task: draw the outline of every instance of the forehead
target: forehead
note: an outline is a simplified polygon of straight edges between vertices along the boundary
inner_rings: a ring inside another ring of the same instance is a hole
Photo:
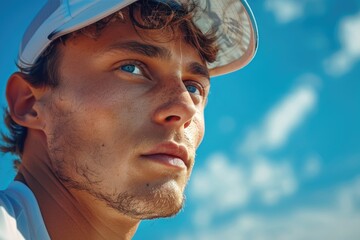
[[[138,60],[150,65],[155,61],[162,63],[165,68],[177,68],[181,65],[182,73],[188,73],[198,77],[210,79],[209,71],[205,62],[201,57],[199,51],[184,41],[183,35],[180,31],[170,32],[166,29],[160,30],[152,30],[136,29],[129,20],[124,21],[116,21],[109,23],[95,38],[88,34],[76,34],[66,40],[65,44],[60,44],[60,72],[65,65],[70,66],[78,66],[88,64],[92,66],[98,66],[116,64],[116,61],[123,61],[124,59],[133,60]],[[91,34],[92,29],[87,29]]]
[[[70,47],[72,52],[77,49],[81,52],[86,53],[93,53],[100,56],[121,51],[125,54],[131,52],[153,58],[158,58],[164,60],[170,60],[170,58],[174,58],[180,61],[190,59],[197,62],[201,65],[206,66],[205,62],[202,58],[200,52],[189,44],[184,39],[184,35],[180,29],[175,29],[175,30],[166,28],[162,29],[140,29],[135,27],[126,17],[124,21],[113,21],[107,24],[101,31],[97,31],[96,26],[91,26],[84,31],[78,32],[65,41],[67,42],[63,47],[63,51]]]
[[[124,37],[137,39],[138,38],[145,42],[151,42],[156,44],[167,43],[163,45],[172,45],[170,43],[181,42],[185,45],[192,45],[197,42],[199,37],[203,37],[200,31],[189,32],[189,29],[198,29],[189,17],[193,14],[187,14],[190,16],[182,16],[184,10],[179,10],[180,6],[178,2],[176,5],[162,4],[158,3],[154,6],[149,3],[149,5],[145,4],[145,11],[144,8],[144,4],[138,5],[133,4],[112,15],[78,31],[74,32],[76,36],[80,33],[95,39],[105,35],[112,36],[111,32],[116,33],[118,38],[124,38]],[[203,60],[204,58],[202,49],[195,47],[190,50],[198,53]],[[169,10],[169,6],[170,6],[174,14],[179,14],[179,16],[173,15]],[[161,8],[162,5],[167,6],[165,10]],[[186,4],[184,6],[186,9]],[[117,27],[112,26],[117,25]]]

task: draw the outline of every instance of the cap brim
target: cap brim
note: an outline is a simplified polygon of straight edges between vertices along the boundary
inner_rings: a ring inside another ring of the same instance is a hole
[[[241,69],[249,63],[255,55],[258,44],[258,39],[257,26],[252,12],[245,0],[224,0],[220,1],[216,0],[198,0],[199,5],[202,9],[195,20],[195,24],[204,32],[211,30],[216,30],[217,42],[219,51],[215,62],[208,64],[211,76],[216,76],[221,75]],[[54,39],[87,26],[123,8],[136,1],[136,0],[101,1],[90,1],[85,4],[79,4],[79,7],[75,6],[76,11],[69,16],[66,8],[57,8],[50,16],[44,17],[44,21],[41,25],[37,25],[34,31],[30,30],[32,36],[24,37],[27,40],[21,49],[19,62],[20,66],[24,63],[33,64],[39,56]]]
[[[215,62],[208,64],[211,76],[216,76],[221,75],[241,69],[251,61],[256,53],[258,45],[258,32],[256,22],[252,12],[250,8],[245,0],[226,0],[218,1],[200,0],[204,10],[196,23],[203,32],[208,31],[212,29],[216,30],[217,40],[219,51]]]

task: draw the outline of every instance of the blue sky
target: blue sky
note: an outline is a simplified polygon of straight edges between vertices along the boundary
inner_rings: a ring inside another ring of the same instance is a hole
[[[355,240],[360,238],[360,24],[360,0],[267,0],[261,1],[249,0],[259,25],[260,45],[256,58],[249,66],[239,72],[212,79],[212,88],[208,106],[206,110],[207,123],[206,136],[199,150],[195,169],[187,189],[187,199],[185,209],[175,218],[145,221],[141,224],[134,239],[171,239],[180,240],[245,239],[249,240],[286,239],[298,240],[339,239]],[[44,1],[13,0],[2,4],[0,12],[0,46],[1,106],[5,107],[4,91],[7,78],[15,69],[14,63],[23,30]],[[11,156],[3,156],[0,162],[0,188],[5,188],[14,173],[11,169]]]

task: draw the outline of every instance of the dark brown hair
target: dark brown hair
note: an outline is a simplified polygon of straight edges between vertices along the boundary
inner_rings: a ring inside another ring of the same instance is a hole
[[[41,55],[33,65],[26,65],[26,63],[22,63],[23,67],[18,66],[21,72],[25,75],[25,79],[34,87],[47,87],[56,88],[59,81],[58,64],[61,58],[58,48],[58,44],[65,44],[67,39],[71,38],[78,34],[82,34],[94,38],[98,37],[103,29],[110,23],[114,21],[127,21],[124,15],[128,15],[128,18],[136,29],[153,30],[151,29],[163,30],[170,34],[169,36],[175,37],[174,34],[180,30],[185,42],[197,49],[203,61],[210,63],[215,61],[218,49],[216,43],[215,31],[213,30],[207,33],[202,33],[200,29],[194,24],[193,19],[199,14],[201,14],[201,9],[192,1],[185,3],[180,3],[175,0],[170,1],[152,0],[141,0],[132,4],[128,7],[84,28],[54,40]],[[9,131],[9,135],[2,133],[3,142],[0,146],[0,150],[5,153],[11,153],[17,155],[21,158],[27,133],[27,128],[18,124],[12,119],[8,110],[5,110],[5,123]],[[15,161],[16,166],[19,162]]]

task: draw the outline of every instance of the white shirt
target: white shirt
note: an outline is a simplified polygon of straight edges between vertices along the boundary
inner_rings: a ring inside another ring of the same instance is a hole
[[[50,240],[50,238],[47,231],[35,196],[26,185],[17,181],[13,181],[6,190],[0,192],[0,240]]]

